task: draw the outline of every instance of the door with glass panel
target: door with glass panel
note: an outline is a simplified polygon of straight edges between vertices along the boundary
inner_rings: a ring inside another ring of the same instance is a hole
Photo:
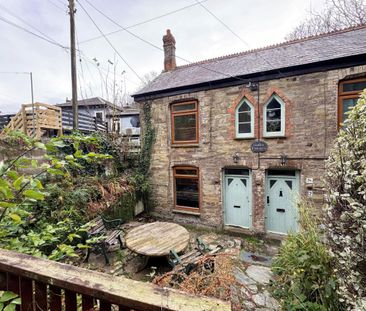
[[[265,199],[266,209],[266,230],[269,232],[284,234],[291,232],[296,232],[298,228],[298,218],[297,203],[299,191],[299,187],[298,172],[293,170],[268,170],[266,178],[266,195]]]
[[[250,174],[248,169],[226,169],[224,179],[224,203],[225,225],[242,227],[245,228],[250,228],[252,225],[252,203],[251,194],[252,190]]]

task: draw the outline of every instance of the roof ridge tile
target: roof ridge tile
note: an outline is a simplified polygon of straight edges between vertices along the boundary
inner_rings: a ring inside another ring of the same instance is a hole
[[[214,61],[231,58],[244,55],[262,51],[269,50],[275,48],[308,41],[317,39],[325,37],[357,30],[361,29],[366,28],[366,24],[358,24],[353,26],[339,29],[326,32],[314,35],[307,36],[297,39],[289,40],[262,47],[250,49],[245,51],[224,55],[208,59],[198,61],[183,65],[178,66],[172,71],[197,65],[205,64]]]

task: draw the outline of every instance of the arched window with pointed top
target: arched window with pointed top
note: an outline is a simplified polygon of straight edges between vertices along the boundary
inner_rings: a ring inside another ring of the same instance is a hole
[[[263,137],[278,137],[285,136],[285,103],[275,94],[273,94],[264,106],[263,119],[264,122],[263,127]]]
[[[252,104],[246,98],[242,98],[244,99],[237,105],[235,115],[236,138],[253,138],[254,136],[254,108]]]

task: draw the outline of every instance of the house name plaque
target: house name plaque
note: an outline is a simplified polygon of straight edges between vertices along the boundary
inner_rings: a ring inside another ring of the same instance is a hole
[[[258,140],[251,144],[251,151],[254,153],[263,153],[267,151],[268,150],[268,146],[266,142]]]

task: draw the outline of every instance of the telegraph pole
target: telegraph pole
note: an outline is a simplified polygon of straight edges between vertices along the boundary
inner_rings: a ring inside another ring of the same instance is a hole
[[[78,129],[78,114],[77,93],[77,80],[76,75],[77,77],[76,68],[76,59],[75,36],[75,22],[74,15],[76,11],[75,9],[75,5],[74,0],[69,0],[69,4],[70,26],[70,37],[71,59],[71,68],[72,90],[72,100],[73,122],[73,128],[74,130]]]

